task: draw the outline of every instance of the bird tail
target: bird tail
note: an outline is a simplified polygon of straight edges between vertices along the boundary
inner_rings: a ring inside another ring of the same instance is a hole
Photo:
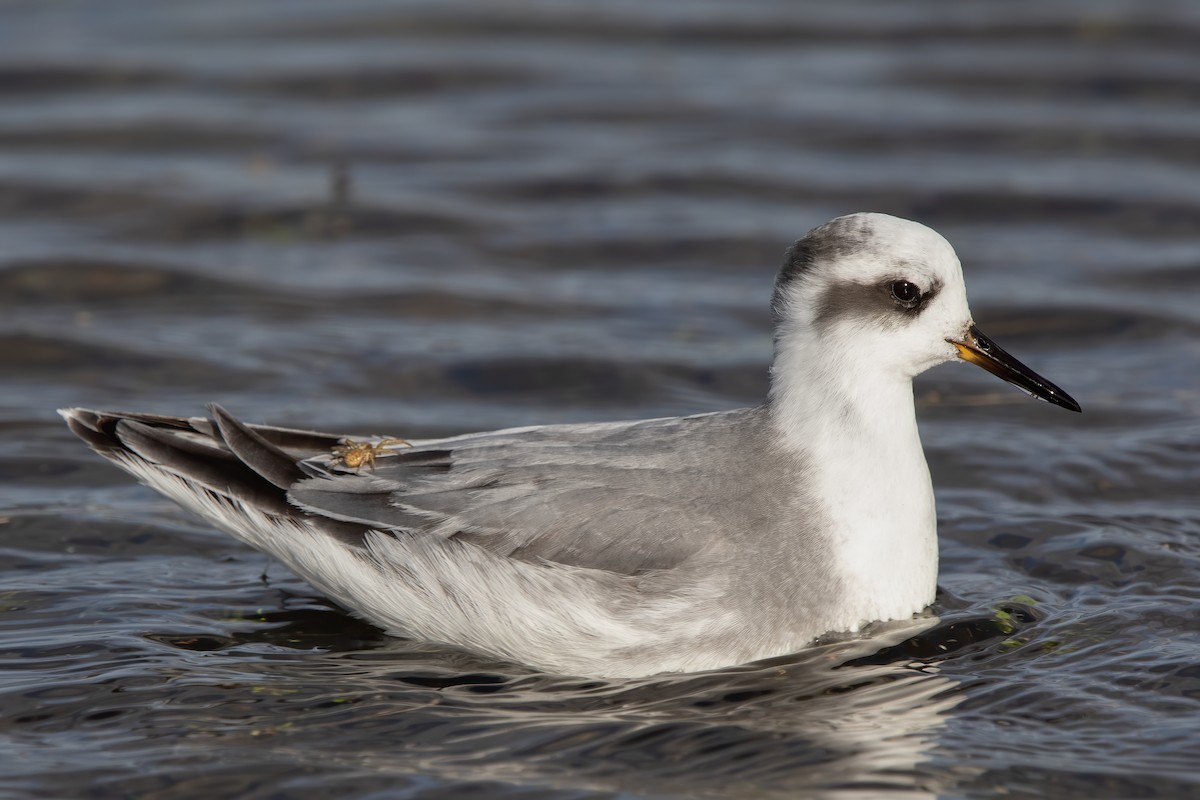
[[[342,438],[334,434],[242,423],[215,403],[209,407],[211,417],[175,417],[144,413],[97,411],[80,408],[59,409],[69,428],[96,452],[142,481],[243,539],[243,532],[230,530],[228,516],[214,514],[214,501],[240,504],[274,516],[291,518],[304,514],[286,501],[286,491],[292,483],[305,477],[304,460],[331,451]]]

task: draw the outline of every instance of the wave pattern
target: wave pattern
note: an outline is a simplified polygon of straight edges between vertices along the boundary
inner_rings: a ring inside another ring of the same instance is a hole
[[[717,2],[484,2],[480,0],[41,3],[27,0],[0,8],[0,552],[4,638],[0,748],[13,796],[123,796],[684,797],[1187,796],[1198,792],[1200,506],[1197,502],[1200,220],[1200,7],[1191,1],[1025,4]],[[917,382],[919,411],[938,494],[942,552],[938,621],[716,673],[620,683],[550,677],[386,637],[322,602],[302,583],[116,474],[68,436],[51,409],[76,404],[190,414],[216,399],[247,419],[414,437],[539,422],[659,416],[755,403],[767,386],[769,286],[785,246],[815,223],[857,209],[912,216],[946,233],[963,257],[979,326],[1078,397],[1087,413],[1070,419],[972,371],[939,369]]]

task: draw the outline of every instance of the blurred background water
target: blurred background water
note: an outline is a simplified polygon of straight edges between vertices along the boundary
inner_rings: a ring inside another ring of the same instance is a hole
[[[0,7],[0,619],[1,624],[0,796],[177,797],[1186,797],[1200,794],[1200,5],[1189,0],[1028,2],[542,1],[10,0]],[[855,209],[896,213],[936,227],[959,249],[979,327],[1082,401],[1080,417],[1030,400],[978,370],[942,367],[917,381],[919,413],[938,498],[943,568],[934,630],[831,644],[789,658],[714,673],[617,683],[551,677],[384,636],[325,603],[308,586],[105,465],[68,434],[52,409],[69,404],[193,415],[214,399],[248,420],[360,433],[427,436],[503,426],[702,412],[758,402],[767,384],[770,285],[784,248],[813,225]]]

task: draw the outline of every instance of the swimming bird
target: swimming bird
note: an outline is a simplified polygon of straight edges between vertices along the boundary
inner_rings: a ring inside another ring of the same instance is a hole
[[[912,618],[934,600],[938,560],[934,495],[916,424],[912,378],[955,357],[978,365],[1036,397],[1078,412],[1074,399],[1005,352],[974,326],[958,258],[947,240],[921,224],[881,214],[858,212],[818,226],[791,247],[773,288],[774,351],[769,394],[759,406],[702,415],[623,422],[534,426],[429,440],[369,439],[243,423],[215,404],[206,418],[66,409],[60,411],[76,434],[117,466],[246,543],[277,558],[332,600],[392,634],[440,643],[554,673],[611,678],[706,670],[798,651],[828,632],[853,632],[869,622]]]

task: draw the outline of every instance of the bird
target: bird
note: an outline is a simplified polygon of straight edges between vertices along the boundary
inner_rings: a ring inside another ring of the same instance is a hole
[[[923,224],[879,213],[854,213],[815,227],[788,249],[770,301],[774,330],[769,392],[756,406],[703,414],[632,421],[539,425],[426,440],[348,436],[242,422],[215,403],[206,416],[180,417],[71,408],[59,410],[73,432],[115,465],[253,548],[267,552],[343,608],[395,636],[426,641],[548,673],[616,679],[716,669],[798,652],[830,634],[859,632],[870,623],[914,618],[934,601],[939,564],[934,495],[916,421],[912,378],[932,367],[956,359],[976,364],[1037,398],[1078,413],[1078,402],[1002,349],[974,325],[959,260],[949,241]]]

